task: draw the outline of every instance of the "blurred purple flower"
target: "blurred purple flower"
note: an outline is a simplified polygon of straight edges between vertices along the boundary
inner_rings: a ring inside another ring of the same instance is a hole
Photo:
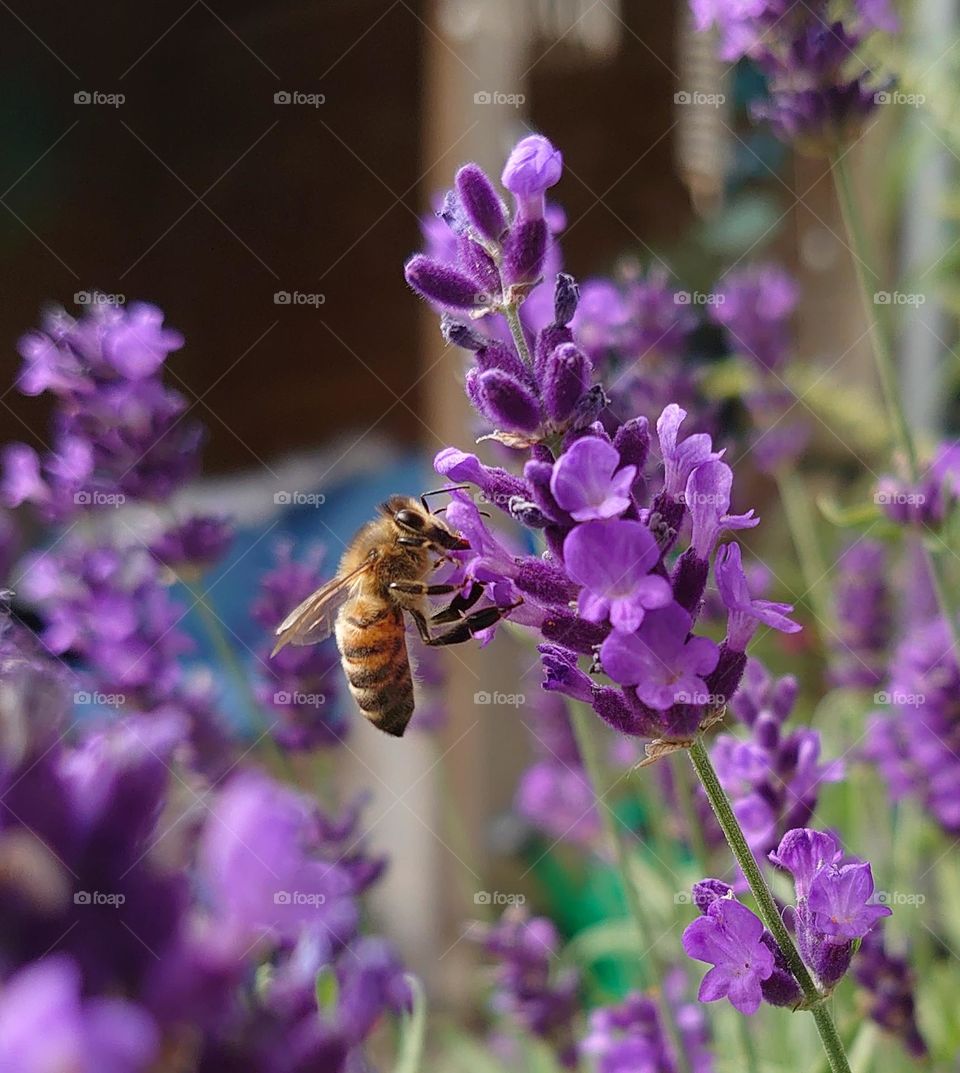
[[[73,1073],[144,1073],[158,1055],[160,1035],[149,1015],[133,1003],[115,999],[81,997],[82,981],[77,967],[66,957],[53,955],[23,968],[6,981],[0,995],[0,1068],[14,1073],[53,1073],[61,1070]]]

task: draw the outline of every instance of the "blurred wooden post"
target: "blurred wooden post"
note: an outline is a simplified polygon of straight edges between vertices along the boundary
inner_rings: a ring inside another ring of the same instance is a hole
[[[464,1002],[474,984],[467,968],[474,954],[469,944],[457,941],[468,921],[485,913],[472,899],[490,884],[487,841],[490,818],[509,802],[519,766],[526,752],[523,710],[477,705],[473,695],[479,691],[514,693],[539,689],[539,677],[531,672],[518,687],[517,681],[530,662],[502,635],[484,652],[475,645],[461,646],[447,654],[449,723],[438,750],[445,751],[433,825],[449,841],[451,807],[462,822],[465,847],[452,847],[465,861],[441,849],[429,878],[441,894],[432,920],[439,959],[435,979],[445,1004]],[[423,194],[448,189],[458,164],[474,159],[498,178],[506,150],[521,130],[518,110],[509,104],[498,104],[483,94],[521,94],[526,52],[522,7],[513,0],[437,0],[428,14],[429,30],[424,32],[425,72],[423,103]],[[444,443],[471,449],[475,422],[462,391],[463,355],[454,349],[445,353],[435,315],[425,309],[422,321],[421,361],[427,424]]]

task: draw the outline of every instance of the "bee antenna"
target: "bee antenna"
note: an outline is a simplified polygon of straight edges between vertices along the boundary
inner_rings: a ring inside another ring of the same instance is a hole
[[[427,502],[427,498],[441,494],[450,493],[459,490],[468,490],[470,486],[466,484],[461,485],[432,490],[421,495],[420,500],[425,511],[430,512]],[[438,510],[432,513],[440,513]]]

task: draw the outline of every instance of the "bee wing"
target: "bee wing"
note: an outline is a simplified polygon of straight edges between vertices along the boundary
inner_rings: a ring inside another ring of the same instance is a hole
[[[349,573],[337,577],[310,595],[287,616],[274,632],[277,638],[271,657],[288,644],[303,646],[321,642],[332,633],[337,612],[350,596],[352,589],[361,576],[371,568],[373,562],[368,560]]]

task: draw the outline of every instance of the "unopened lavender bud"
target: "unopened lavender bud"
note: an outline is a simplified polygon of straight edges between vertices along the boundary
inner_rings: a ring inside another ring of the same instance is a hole
[[[629,704],[621,690],[600,686],[593,689],[592,706],[597,715],[618,732],[633,736],[650,736],[656,734],[655,723],[651,718],[654,714],[649,710],[644,711]]]
[[[545,191],[559,181],[562,171],[562,155],[544,136],[532,135],[521,140],[512,151],[505,165],[501,178],[502,185],[515,195],[520,217],[524,219],[543,218]]]
[[[708,687],[708,692],[716,696],[722,696],[728,700],[735,694],[743,675],[747,662],[745,653],[731,648],[724,641],[720,647],[720,654],[716,668],[705,680]]]
[[[832,987],[840,981],[847,971],[853,956],[853,942],[847,942],[837,943],[825,940],[816,945],[812,953],[812,962],[811,967],[822,984],[826,987]]]
[[[501,285],[500,272],[494,260],[486,249],[471,237],[466,235],[459,237],[457,245],[457,263],[464,273],[476,281],[478,294],[477,304],[493,304],[500,299]]]
[[[539,558],[524,558],[521,563],[514,581],[518,589],[533,596],[541,604],[563,606],[576,599],[578,588],[572,583],[563,570],[551,563]]]
[[[619,452],[622,464],[636,466],[638,474],[642,473],[647,460],[650,444],[649,424],[646,417],[637,417],[626,422],[619,427],[614,436],[613,443]]]
[[[767,711],[762,711],[757,718],[753,726],[754,737],[757,744],[762,748],[773,751],[778,748],[780,741],[780,726],[777,720]]]
[[[532,392],[514,376],[501,369],[489,369],[477,377],[478,395],[482,411],[498,428],[532,432],[539,427],[541,419],[538,403]]]
[[[592,365],[588,357],[572,343],[566,343],[556,348],[546,362],[543,377],[543,397],[547,416],[560,423],[570,417],[579,401],[590,385]]]
[[[556,281],[554,299],[554,325],[559,327],[568,325],[575,314],[579,301],[579,287],[574,277],[566,273],[558,273]]]
[[[456,175],[455,182],[462,206],[471,223],[483,237],[493,242],[498,242],[507,225],[504,207],[486,174],[478,165],[472,163],[462,166]]]
[[[772,1005],[780,1007],[795,1007],[803,998],[802,990],[789,968],[789,964],[772,934],[765,930],[761,937],[761,942],[774,954],[774,970],[768,978],[760,983],[764,1000]]]
[[[475,281],[452,267],[422,255],[415,255],[405,265],[405,277],[409,285],[423,297],[449,309],[471,310],[478,307],[478,287]]]
[[[453,319],[450,315],[445,313],[441,315],[440,323],[442,336],[448,344],[457,346],[463,349],[475,352],[488,345],[490,340],[482,336],[467,325]]]
[[[604,409],[609,405],[609,401],[601,385],[597,384],[591,387],[580,399],[575,406],[571,422],[571,430],[578,430],[586,428],[595,422]]]
[[[573,342],[573,333],[567,326],[547,325],[537,333],[534,343],[534,371],[538,381],[542,380],[548,360],[557,346]]]
[[[671,582],[675,601],[695,618],[705,589],[709,570],[709,562],[697,556],[695,549],[690,547],[679,557]]]
[[[500,369],[510,374],[535,393],[535,384],[530,370],[517,353],[515,349],[495,340],[487,340],[485,344],[477,353],[477,368],[482,372],[492,369]]]
[[[720,899],[731,898],[733,894],[733,887],[717,879],[707,878],[694,884],[691,891],[693,903],[702,914],[706,914],[712,904]]]
[[[546,618],[540,630],[546,639],[557,642],[575,651],[585,654],[591,654],[596,646],[602,643],[610,629],[587,621],[572,613],[555,609]]]
[[[791,714],[799,692],[799,683],[794,675],[784,675],[774,683],[769,703],[774,714],[780,722],[785,721]]]
[[[546,254],[547,238],[547,224],[542,218],[531,220],[522,220],[512,227],[505,241],[503,260],[504,278],[508,284],[534,283],[540,278]]]

